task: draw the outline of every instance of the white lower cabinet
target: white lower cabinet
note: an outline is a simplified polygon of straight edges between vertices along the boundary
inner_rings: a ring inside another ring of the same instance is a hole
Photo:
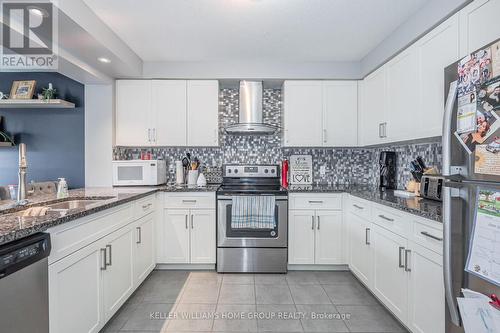
[[[215,229],[216,231],[215,210],[207,209],[186,209],[169,208],[165,209],[159,237],[158,248],[158,263],[167,264],[215,264],[216,238]]]
[[[401,321],[406,322],[407,318],[408,296],[407,292],[408,288],[408,278],[404,260],[407,243],[406,239],[382,228],[372,225],[372,235],[371,243],[373,250],[373,276],[372,289],[374,293]]]
[[[372,249],[370,241],[371,232],[370,223],[359,217],[351,213],[348,213],[349,233],[349,254],[350,252],[349,265],[351,270],[365,285],[370,286],[372,282],[372,273],[373,269],[372,264]]]
[[[411,270],[408,275],[409,277],[408,296],[411,301],[409,302],[408,321],[408,326],[412,332],[425,333],[434,333],[445,332],[445,305],[443,275],[443,260],[442,256],[413,242],[409,242],[409,261],[408,265]]]
[[[337,264],[342,264],[342,212],[334,210],[291,210],[289,213],[289,264],[322,264],[326,265]]]
[[[134,247],[134,260],[135,264],[134,269],[134,280],[137,284],[141,284],[144,280],[155,267],[154,228],[154,212],[142,218],[135,223],[135,227],[136,237]]]

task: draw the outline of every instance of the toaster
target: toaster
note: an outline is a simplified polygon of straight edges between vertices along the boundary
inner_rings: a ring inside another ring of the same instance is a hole
[[[429,199],[440,201],[442,201],[442,192],[445,178],[443,176],[435,175],[423,175],[421,180],[420,187],[420,196]]]

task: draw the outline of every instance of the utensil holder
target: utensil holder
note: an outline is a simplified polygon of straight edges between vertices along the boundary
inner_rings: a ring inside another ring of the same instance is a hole
[[[198,178],[199,172],[198,170],[189,170],[188,173],[188,186],[196,186]]]

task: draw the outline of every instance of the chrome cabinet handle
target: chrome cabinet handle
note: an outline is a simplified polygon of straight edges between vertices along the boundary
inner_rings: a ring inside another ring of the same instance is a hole
[[[312,217],[311,224],[311,229],[314,230],[315,228],[315,221],[314,216],[310,216]]]
[[[320,204],[324,202],[321,200],[309,200],[308,202],[311,204]]]
[[[107,266],[106,249],[107,248],[102,248],[100,249],[101,257],[101,270],[106,270]]]
[[[151,142],[151,130],[152,129],[148,128],[148,142]]]
[[[186,213],[185,218],[185,228],[188,229],[188,216]]]
[[[387,137],[387,122],[382,123],[383,127],[382,125],[383,132],[382,137],[385,138]]]
[[[191,228],[192,229],[194,229],[194,225],[193,216],[193,215],[190,216]]]
[[[379,215],[377,216],[385,220],[392,222],[394,221],[394,219],[386,217],[387,216],[381,215]]]
[[[143,210],[145,210],[153,205],[151,204],[153,203],[148,203],[150,204],[142,205]]]
[[[442,241],[444,239],[439,237],[438,237],[431,234],[425,231],[422,231],[421,234],[427,237],[434,239],[438,241]]]
[[[198,201],[196,200],[182,200],[183,203],[195,203]]]
[[[152,129],[153,133],[152,138],[153,136],[153,142],[156,142],[156,128],[154,128]]]
[[[139,239],[135,242],[138,244],[142,243],[142,232],[141,227],[136,227],[138,238]]]
[[[399,257],[398,264],[399,268],[404,268],[405,266],[402,262],[403,257],[402,252],[402,250],[405,250],[405,247],[399,247]]]
[[[408,260],[410,253],[411,255],[411,250],[407,249],[405,250],[405,254],[404,258],[405,258],[404,268],[406,272],[411,272],[411,269],[408,264],[409,260]]]
[[[109,259],[109,262],[106,262],[106,266],[112,266],[112,245],[108,244],[107,246],[106,244],[106,249],[109,250],[109,258],[106,254],[106,259]]]
[[[379,138],[380,138],[384,137],[382,135],[382,125],[384,124],[380,123],[379,124]]]
[[[326,143],[327,143],[327,130],[325,129],[323,129],[323,142]]]
[[[371,241],[370,243],[370,228],[365,228],[365,243],[366,245],[370,245]]]
[[[217,143],[218,136],[217,131],[217,129],[214,129],[214,143]]]
[[[353,207],[354,207],[361,210],[365,208],[364,207],[354,204],[353,203]]]
[[[317,230],[320,230],[320,216],[317,216]]]

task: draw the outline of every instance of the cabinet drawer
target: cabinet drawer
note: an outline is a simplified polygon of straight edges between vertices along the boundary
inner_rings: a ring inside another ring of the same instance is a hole
[[[148,214],[154,211],[156,207],[156,195],[152,195],[145,198],[139,200],[134,203],[134,220],[135,220],[139,219]]]
[[[371,216],[370,211],[371,213],[371,206],[369,202],[352,196],[350,196],[350,200],[346,202],[348,202],[348,207],[347,207],[349,211],[350,212],[358,216],[367,220],[369,220]]]
[[[185,209],[187,208],[210,209],[215,209],[216,205],[215,200],[215,194],[216,193],[212,192],[200,193],[167,193],[165,197],[165,208],[181,208]]]
[[[384,207],[377,204],[372,206],[372,221],[378,225],[387,229],[399,235],[404,237],[408,237],[410,233],[411,227],[411,220],[398,211],[394,209]]]
[[[342,194],[332,194],[330,195],[294,195],[290,196],[290,209],[319,209],[338,210],[342,209]]]
[[[414,221],[413,226],[413,241],[418,244],[437,253],[442,254],[443,242],[443,233],[442,229],[437,228],[433,228],[425,224],[421,223],[417,221]]]

